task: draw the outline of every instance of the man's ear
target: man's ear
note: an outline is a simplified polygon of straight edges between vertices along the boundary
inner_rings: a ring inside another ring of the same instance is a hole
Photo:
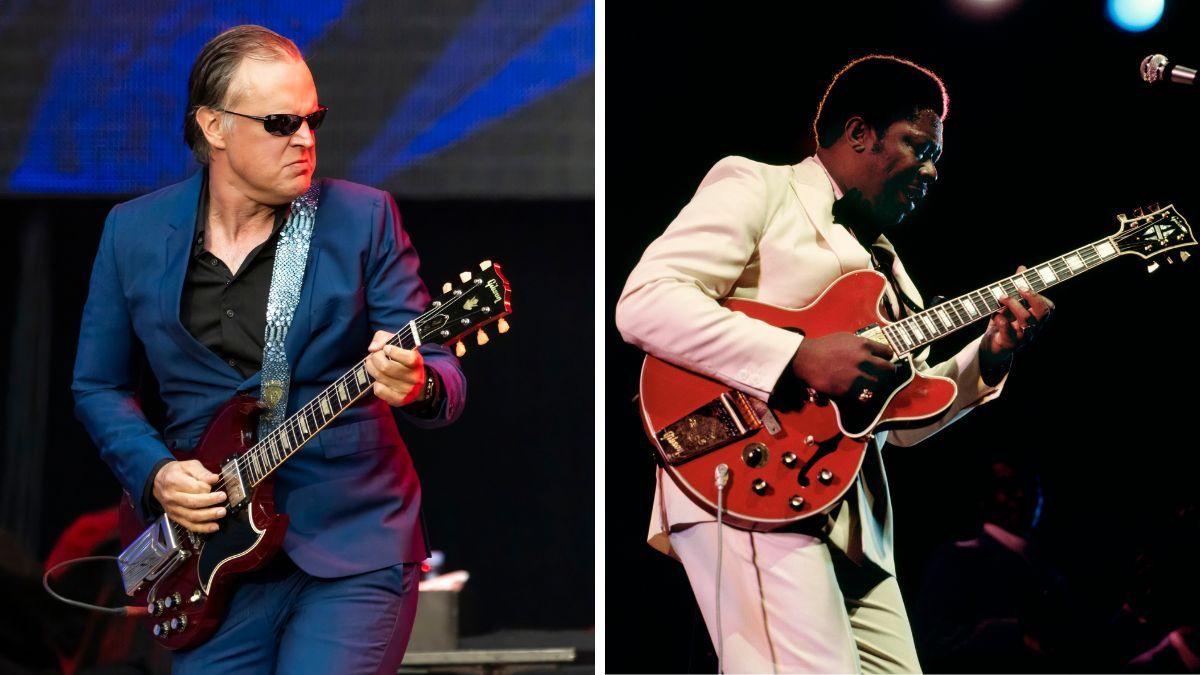
[[[845,121],[843,136],[852,149],[856,152],[863,152],[870,144],[871,139],[868,137],[874,133],[872,128],[859,116],[852,116]]]
[[[221,120],[221,114],[209,107],[201,106],[194,112],[196,121],[207,142],[212,149],[224,150],[226,146]]]

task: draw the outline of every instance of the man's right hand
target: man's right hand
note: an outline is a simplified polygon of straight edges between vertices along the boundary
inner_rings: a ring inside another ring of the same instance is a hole
[[[841,397],[859,392],[864,389],[872,389],[895,372],[895,366],[891,361],[894,352],[887,346],[849,333],[834,333],[821,337],[803,339],[793,358],[791,371],[801,381],[819,393],[835,397]]]
[[[213,533],[219,529],[215,521],[225,516],[226,510],[222,505],[227,497],[224,491],[212,492],[211,487],[219,480],[220,476],[209,471],[197,460],[171,461],[161,467],[154,479],[153,494],[169,517],[191,531],[201,533]]]

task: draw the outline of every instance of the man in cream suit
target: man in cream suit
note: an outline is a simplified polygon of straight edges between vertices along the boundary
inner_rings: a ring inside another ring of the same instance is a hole
[[[942,80],[928,70],[897,58],[872,56],[850,63],[834,78],[818,110],[814,127],[819,146],[816,155],[792,166],[770,166],[735,156],[718,161],[667,231],[651,244],[630,276],[616,308],[616,322],[625,340],[652,354],[768,401],[808,387],[835,397],[871,391],[894,371],[888,347],[845,333],[809,338],[724,309],[718,301],[733,296],[796,309],[812,303],[839,275],[876,265],[893,280],[884,310],[897,317],[921,300],[883,231],[912,212],[936,177],[948,100]],[[929,367],[927,372],[955,379],[959,394],[948,412],[929,427],[875,435],[855,484],[839,504],[794,528],[761,534],[723,526],[718,615],[718,532],[714,517],[694,503],[660,470],[648,538],[652,546],[682,561],[726,672],[915,672],[921,669],[894,571],[890,502],[879,449],[886,439],[895,445],[910,445],[944,427],[973,407],[998,395],[1015,353],[1053,309],[1050,301],[1025,291],[1020,298],[1000,298],[1005,309],[993,316],[984,334],[947,361]]]

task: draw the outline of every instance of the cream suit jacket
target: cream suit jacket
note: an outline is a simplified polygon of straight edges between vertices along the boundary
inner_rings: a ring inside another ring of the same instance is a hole
[[[803,339],[800,335],[722,308],[717,301],[729,297],[746,298],[794,309],[809,304],[841,274],[871,267],[870,253],[833,217],[834,185],[823,167],[813,156],[793,166],[773,166],[731,156],[714,165],[689,203],[646,252],[630,276],[616,307],[616,323],[624,339],[646,352],[766,400]],[[877,433],[858,478],[843,501],[830,510],[821,526],[830,542],[860,564],[866,559],[894,575],[891,505],[879,450],[885,440],[899,446],[911,445],[955,420],[968,409],[997,395],[1001,386],[989,387],[981,381],[976,338],[949,360],[928,368],[927,372],[955,379],[959,393],[949,412],[927,428]],[[713,522],[713,516],[696,505],[660,469],[648,539],[653,547],[671,555],[667,533],[701,522]],[[892,270],[899,286],[915,301],[920,297],[897,256]],[[882,236],[878,244],[892,247]]]

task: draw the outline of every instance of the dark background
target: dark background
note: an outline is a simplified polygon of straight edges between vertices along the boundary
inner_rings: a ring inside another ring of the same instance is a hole
[[[730,7],[611,5],[606,18],[610,36],[626,48],[608,50],[605,337],[606,347],[606,664],[614,672],[684,672],[715,668],[715,659],[681,565],[645,545],[655,466],[633,403],[642,354],[619,339],[611,313],[627,276],[642,252],[686,203],[707,171],[723,155],[740,155],[775,164],[794,164],[809,154],[812,114],[832,75],[850,59],[870,53],[896,54],[930,67],[945,79],[951,99],[939,180],[923,206],[891,237],[924,297],[958,295],[1117,231],[1116,215],[1150,203],[1173,204],[1194,224],[1200,223],[1196,162],[1200,90],[1171,84],[1145,85],[1137,72],[1142,57],[1161,51],[1175,63],[1200,64],[1200,14],[1192,3],[1169,1],[1159,26],[1141,34],[1125,33],[1109,22],[1102,2],[1027,2],[990,21],[965,18],[950,2],[740,4]],[[1033,461],[1040,470],[1045,500],[1038,540],[1083,600],[1078,610],[1101,620],[1117,608],[1130,584],[1132,558],[1178,507],[1195,503],[1197,458],[1189,424],[1195,417],[1193,307],[1200,269],[1176,263],[1148,276],[1139,258],[1126,257],[1047,293],[1059,306],[1054,320],[1030,349],[1020,354],[1002,397],[915,448],[884,450],[896,522],[898,577],[910,605],[929,554],[941,543],[974,537],[979,526],[977,473],[982,458],[1003,450]],[[946,357],[983,329],[949,338],[939,352]]]
[[[400,425],[422,481],[425,513],[432,547],[445,553],[444,571],[464,569],[471,574],[462,597],[464,634],[571,630],[586,662],[594,619],[594,159],[594,4],[588,0],[469,0],[448,2],[352,0],[284,3],[50,1],[5,3],[0,14],[0,210],[5,237],[0,265],[0,379],[6,391],[0,423],[0,596],[24,593],[10,618],[0,623],[0,662],[38,663],[47,647],[33,642],[46,634],[37,623],[83,611],[53,605],[38,585],[39,568],[65,527],[83,514],[115,505],[121,490],[73,413],[70,385],[81,313],[104,216],[114,204],[183,178],[197,169],[179,131],[188,70],[203,42],[237,23],[261,23],[297,40],[331,114],[321,130],[319,176],[355,178],[392,192],[422,263],[421,276],[433,292],[485,258],[500,263],[512,285],[512,330],[480,348],[467,339],[468,404],[458,424],[429,432]],[[524,646],[519,635],[503,646]]]

